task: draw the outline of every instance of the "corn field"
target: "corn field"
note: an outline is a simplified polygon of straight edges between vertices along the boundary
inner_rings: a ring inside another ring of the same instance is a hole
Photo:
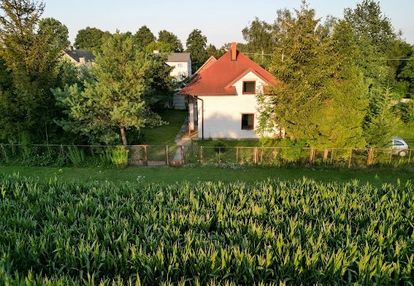
[[[0,178],[0,285],[261,285],[360,284],[377,284],[414,285],[414,185],[410,183],[375,187],[368,184],[362,185],[355,181],[344,184],[331,183],[323,184],[305,179],[299,181],[285,182],[268,181],[251,184],[239,183],[209,183],[164,185],[132,183],[118,185],[94,182],[82,185],[63,183],[54,180],[47,183],[12,176]]]

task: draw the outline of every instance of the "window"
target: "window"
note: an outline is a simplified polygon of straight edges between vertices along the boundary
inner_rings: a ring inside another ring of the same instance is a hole
[[[396,140],[394,142],[395,147],[396,146],[405,146],[405,144],[400,141]]]
[[[243,83],[243,94],[255,94],[256,92],[256,82],[254,81],[246,81],[244,82]]]
[[[253,130],[254,128],[254,114],[242,114],[242,130]]]

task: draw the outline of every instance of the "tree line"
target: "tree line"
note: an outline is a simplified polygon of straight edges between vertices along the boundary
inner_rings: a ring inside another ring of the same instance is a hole
[[[43,2],[27,0],[0,0],[0,142],[70,143],[95,143],[114,144],[120,142],[124,144],[137,143],[142,128],[167,124],[157,115],[179,86],[169,75],[171,69],[164,63],[169,52],[191,52],[194,72],[211,56],[220,57],[228,49],[227,45],[217,48],[209,43],[207,38],[198,28],[191,32],[184,46],[175,34],[166,30],[160,31],[156,37],[147,26],[142,26],[134,33],[111,33],[91,27],[79,30],[74,43],[74,48],[92,51],[96,57],[92,68],[77,68],[62,59],[63,51],[70,46],[67,27],[54,18],[41,18],[45,7]],[[347,147],[382,146],[389,140],[399,115],[404,122],[414,122],[413,104],[390,104],[404,97],[414,97],[414,62],[413,47],[402,39],[401,34],[395,31],[389,19],[382,13],[379,3],[372,0],[365,0],[352,9],[346,9],[342,19],[328,18],[325,22],[317,18],[314,11],[304,2],[299,10],[279,10],[274,23],[268,23],[257,18],[242,31],[246,43],[239,45],[240,49],[270,71],[283,83],[259,99],[262,113],[260,127],[262,131],[282,126],[290,139],[314,146]]]
[[[403,98],[414,98],[414,72],[413,65],[414,61],[413,46],[403,40],[400,33],[396,32],[389,18],[384,15],[378,2],[371,0],[364,0],[353,9],[346,9],[342,18],[329,18],[325,21],[316,17],[315,11],[304,1],[299,9],[293,11],[279,10],[273,24],[256,19],[242,31],[247,43],[244,47],[245,51],[252,53],[256,60],[266,66],[282,83],[260,99],[261,115],[261,130],[272,130],[277,126],[285,128],[289,138],[311,146],[347,148],[383,147],[389,144],[401,120],[410,122],[414,113],[413,101],[407,104],[397,103]]]

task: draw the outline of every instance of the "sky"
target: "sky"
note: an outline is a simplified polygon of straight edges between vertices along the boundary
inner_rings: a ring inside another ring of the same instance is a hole
[[[143,25],[147,25],[156,35],[161,30],[165,29],[174,33],[181,39],[184,45],[189,33],[196,28],[201,30],[207,37],[209,42],[219,47],[226,43],[235,41],[243,42],[241,31],[256,17],[269,22],[273,22],[276,16],[276,10],[286,8],[292,9],[300,7],[301,0],[153,0],[44,0],[46,5],[44,16],[58,19],[69,28],[70,40],[73,41],[78,31],[88,26],[99,28],[106,31],[114,32],[118,29],[122,32],[130,31],[134,33]],[[412,18],[414,7],[414,0],[380,0],[381,6],[386,16],[390,18],[396,30],[402,30],[403,38],[414,45],[414,22]],[[316,10],[318,17],[324,18],[328,15],[341,17],[345,8],[354,7],[361,0],[309,0],[310,6]]]

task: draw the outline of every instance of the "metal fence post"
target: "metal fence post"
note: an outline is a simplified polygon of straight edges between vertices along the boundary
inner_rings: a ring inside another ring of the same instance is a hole
[[[200,149],[199,153],[200,151],[199,158],[200,164],[203,164],[203,160],[204,162],[203,157],[203,146],[200,146]]]
[[[218,147],[218,164],[222,163],[221,162],[221,147]]]
[[[165,148],[166,163],[167,167],[169,164],[169,145],[166,145]]]

